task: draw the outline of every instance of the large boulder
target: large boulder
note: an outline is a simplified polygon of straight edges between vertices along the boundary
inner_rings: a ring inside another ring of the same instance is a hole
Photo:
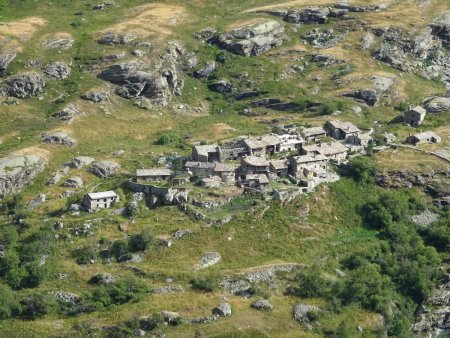
[[[99,37],[97,41],[99,44],[108,45],[125,45],[131,43],[136,37],[134,34],[130,33],[125,33],[121,34],[114,32],[109,31],[104,33]]]
[[[232,312],[231,305],[228,303],[225,302],[221,303],[212,310],[213,315],[219,316],[220,317],[231,316]]]
[[[208,86],[210,90],[220,93],[229,93],[233,91],[233,85],[229,82],[225,80],[220,80],[220,81],[213,83]]]
[[[94,163],[95,159],[91,157],[85,156],[80,156],[72,159],[65,164],[67,166],[74,169],[80,169],[84,167],[85,166],[90,165],[93,161]]]
[[[221,257],[220,253],[216,252],[208,252],[201,257],[200,262],[200,266],[203,268],[205,268],[216,264],[221,261],[222,257]]]
[[[305,323],[309,322],[308,313],[311,311],[316,311],[320,310],[317,307],[308,305],[300,304],[298,304],[294,306],[293,311],[293,319],[301,323]]]
[[[74,39],[70,34],[66,33],[57,33],[51,36],[50,36],[43,41],[42,46],[47,49],[60,49],[64,50],[68,49],[72,46],[75,41]]]
[[[196,78],[206,78],[213,73],[216,69],[216,63],[213,61],[207,61],[205,65],[193,73]]]
[[[70,178],[63,183],[63,187],[69,188],[73,188],[77,189],[83,187],[83,181],[82,177],[78,176],[76,176]]]
[[[4,158],[0,159],[0,198],[2,198],[9,194],[18,192],[24,185],[28,184],[39,174],[44,170],[46,163],[44,159],[37,155],[24,155],[22,156],[17,156]]]
[[[251,306],[253,308],[257,310],[266,312],[267,311],[271,311],[273,310],[273,306],[269,301],[262,299],[264,300],[258,300],[252,303]]]
[[[450,49],[450,12],[447,12],[442,14],[433,21],[430,25],[433,34],[442,41],[442,44],[445,48]]]
[[[8,66],[13,60],[16,56],[16,53],[12,52],[3,52],[5,53],[0,53],[0,76],[4,75]]]
[[[109,177],[115,174],[120,170],[120,166],[118,163],[111,161],[97,161],[99,162],[94,162],[89,169],[90,172],[100,178],[104,179]]]
[[[44,69],[44,73],[49,77],[53,79],[60,80],[67,78],[70,74],[71,73],[71,69],[69,65],[67,63],[63,62],[54,62],[47,65]]]
[[[95,103],[104,103],[109,101],[109,96],[107,92],[106,91],[102,91],[92,90],[82,95],[81,98],[85,100],[91,101]]]
[[[323,24],[328,21],[328,17],[330,13],[330,8],[310,7],[309,8],[295,9],[288,11],[284,19],[287,22],[299,24],[299,23],[308,24]]]
[[[427,99],[426,99],[423,104],[423,105],[427,112],[431,113],[435,113],[450,112],[450,98],[444,97],[435,97]]]
[[[35,95],[38,93],[43,91],[46,82],[43,76],[37,73],[31,72],[33,73],[24,73],[13,76],[9,78],[6,82],[6,91],[8,95],[18,98],[24,98]]]
[[[80,111],[77,107],[72,104],[70,104],[64,108],[51,116],[54,118],[63,121],[70,121],[80,115],[84,115],[84,113]]]
[[[44,133],[41,138],[42,142],[52,144],[70,146],[75,146],[77,143],[77,141],[66,133],[64,132],[52,132],[50,133]]]
[[[272,20],[239,28],[226,33],[220,34],[209,40],[211,43],[215,43],[221,48],[236,54],[245,56],[260,55],[273,48],[279,47],[282,43],[285,36],[285,31],[283,26],[279,22]]]

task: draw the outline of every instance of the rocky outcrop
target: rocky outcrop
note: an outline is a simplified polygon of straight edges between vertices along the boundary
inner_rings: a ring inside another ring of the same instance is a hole
[[[426,110],[427,112],[432,113],[437,113],[450,112],[450,97],[433,97],[427,99],[423,102],[423,106]]]
[[[258,300],[252,303],[251,306],[253,308],[257,310],[265,312],[272,311],[273,309],[273,305],[268,301],[264,299],[262,300]]]
[[[37,73],[23,73],[11,77],[7,79],[5,89],[7,95],[12,96],[18,98],[25,98],[30,96],[34,96],[39,93],[43,91],[46,82],[43,76]]]
[[[309,313],[312,312],[317,312],[319,309],[315,306],[306,305],[302,304],[298,304],[294,306],[293,311],[293,319],[302,324],[305,325],[308,330],[312,330],[312,325],[309,318]]]
[[[64,165],[74,169],[80,169],[84,167],[85,166],[90,165],[93,161],[94,163],[95,159],[91,157],[85,156],[80,156],[72,159]]]
[[[125,33],[121,34],[114,32],[109,31],[102,34],[96,41],[100,44],[113,46],[111,45],[125,45],[130,43],[137,38],[135,35],[131,33]]]
[[[307,24],[323,24],[327,22],[330,14],[330,8],[310,7],[306,8],[299,9],[289,10],[284,18],[285,21],[298,24],[300,23]]]
[[[216,44],[221,48],[236,54],[244,56],[260,55],[273,48],[279,47],[282,43],[285,36],[284,28],[278,21],[269,21],[242,27],[229,32],[217,35],[210,39],[209,42]]]
[[[6,72],[7,68],[12,61],[13,61],[16,56],[16,53],[12,52],[3,52],[5,53],[0,53],[0,76],[3,76]]]
[[[213,61],[207,61],[205,65],[193,73],[196,78],[208,78],[216,69],[216,63]]]
[[[166,106],[173,95],[180,95],[181,91],[184,86],[184,81],[178,78],[178,73],[174,64],[168,65],[168,68],[152,69],[144,64],[136,61],[130,62],[113,65],[100,73],[99,77],[114,84],[119,85],[116,89],[116,94],[125,98],[134,98],[143,97],[151,100],[152,104],[156,106]]]
[[[63,62],[53,62],[45,67],[44,70],[44,74],[53,79],[60,80],[67,78],[70,74],[71,72],[71,68],[67,63]]]
[[[430,27],[434,36],[441,40],[444,47],[450,50],[450,12],[447,12],[442,14],[433,21],[430,25]]]
[[[103,91],[98,91],[92,90],[82,95],[81,98],[85,100],[91,101],[95,103],[105,103],[109,101],[109,96],[107,92]]]
[[[324,30],[318,29],[320,28],[315,28],[307,33],[304,37],[314,48],[318,48],[325,49],[330,48],[336,45],[343,39],[347,36],[347,32],[335,32],[332,28]]]
[[[201,268],[206,268],[216,264],[221,261],[222,257],[221,257],[220,253],[216,252],[208,252],[202,256],[199,263]]]
[[[64,50],[68,49],[72,46],[75,41],[73,37],[70,34],[66,33],[58,33],[54,35],[49,37],[45,40],[43,41],[42,46],[47,49],[60,49]]]
[[[78,176],[76,176],[70,178],[63,183],[63,187],[69,188],[73,188],[77,189],[83,187],[83,181],[82,177]]]
[[[373,106],[377,105],[380,100],[384,97],[388,97],[388,93],[393,84],[394,84],[395,78],[391,77],[387,77],[375,75],[372,75],[370,79],[372,83],[372,87],[368,88],[357,89],[352,91],[342,93],[342,96],[351,97],[357,100],[365,103],[369,106]]]
[[[47,133],[43,134],[41,138],[42,142],[52,144],[68,146],[75,146],[77,143],[77,141],[66,133],[64,132],[50,132],[52,133]]]
[[[23,156],[17,156],[4,158],[0,159],[0,199],[5,197],[6,195],[19,192],[22,187],[28,184],[39,174],[44,170],[46,163],[42,157],[35,155],[25,155]]]
[[[111,161],[99,161],[92,163],[92,164],[89,169],[89,173],[90,172],[96,176],[103,179],[107,178],[115,174],[120,170],[120,166],[118,163]]]
[[[411,221],[417,225],[422,226],[427,226],[439,220],[439,215],[435,213],[434,213],[427,209],[428,210],[425,210],[419,214],[412,216],[411,217]]]
[[[51,116],[54,118],[63,121],[71,121],[77,117],[81,115],[84,115],[85,113],[80,111],[77,107],[72,104],[70,104],[64,108]]]
[[[211,90],[220,93],[229,93],[233,91],[233,85],[229,82],[225,80],[221,80],[219,81],[211,84],[207,87]]]
[[[228,303],[224,302],[222,303],[221,303],[212,310],[213,315],[221,317],[231,316],[232,312],[231,305]]]

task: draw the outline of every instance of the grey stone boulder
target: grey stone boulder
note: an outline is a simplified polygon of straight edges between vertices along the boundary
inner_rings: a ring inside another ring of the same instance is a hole
[[[370,48],[374,43],[375,41],[375,37],[372,33],[368,32],[363,37],[361,43],[361,48],[362,50],[366,50]]]
[[[48,65],[44,68],[44,74],[53,79],[60,80],[67,78],[70,74],[71,72],[71,68],[67,63],[57,61],[59,62],[54,62]]]
[[[450,97],[435,97],[427,99],[423,102],[423,107],[425,108],[427,112],[432,113],[437,113],[450,112]]]
[[[442,44],[445,48],[450,49],[450,12],[447,12],[442,14],[433,20],[433,21],[430,25],[433,35],[442,40]]]
[[[45,203],[46,199],[46,195],[45,194],[41,194],[39,195],[33,199],[28,203],[28,207],[31,209],[36,208],[40,206]]]
[[[91,8],[96,11],[99,10],[104,10],[114,5],[114,3],[112,2],[105,2],[107,1],[96,4]]]
[[[260,55],[271,49],[278,47],[282,44],[285,37],[285,31],[283,26],[277,21],[271,20],[238,28],[229,32],[217,35],[210,39],[209,42],[216,44],[221,48],[233,53],[244,56]]]
[[[80,169],[90,164],[95,161],[95,159],[91,157],[85,156],[80,156],[72,159],[65,164],[67,166],[74,169]]]
[[[293,319],[301,323],[309,323],[308,314],[311,311],[318,311],[319,309],[315,306],[306,305],[302,304],[298,304],[294,306],[293,311]]]
[[[63,176],[63,175],[59,173],[55,173],[50,179],[47,183],[47,185],[54,185],[58,183],[62,180]]]
[[[53,118],[63,121],[71,121],[77,117],[81,115],[85,115],[85,113],[80,111],[75,105],[71,104],[70,104],[66,106],[66,107],[52,115]]]
[[[43,91],[45,86],[46,82],[43,76],[37,73],[32,72],[30,73],[24,73],[13,76],[7,79],[6,84],[6,91],[8,95],[18,98],[25,98],[30,96],[34,96]]]
[[[181,318],[180,314],[176,312],[164,311],[161,314],[165,323],[169,325],[173,325],[178,323],[178,322]]]
[[[89,281],[90,284],[99,285],[105,285],[112,284],[116,282],[116,279],[109,273],[100,273],[98,274],[93,276]]]
[[[161,286],[153,288],[152,291],[155,294],[167,294],[180,293],[184,293],[185,291],[185,289],[181,286],[174,286],[168,285],[170,286]]]
[[[56,35],[50,37],[43,41],[42,46],[47,49],[60,49],[64,50],[68,49],[72,46],[75,41],[75,39],[69,34],[54,34]]]
[[[0,199],[12,193],[16,193],[20,191],[22,187],[30,183],[38,175],[44,170],[46,163],[44,159],[37,155],[25,155],[21,156],[13,156],[0,159]]]
[[[379,95],[378,94],[375,90],[371,89],[359,89],[349,92],[343,93],[343,96],[347,97],[351,97],[364,102],[365,103],[370,106],[374,106],[378,103],[379,99]]]
[[[41,141],[45,143],[52,144],[68,146],[75,146],[77,143],[77,141],[66,133],[64,132],[52,132],[48,133],[44,133],[41,138]]]
[[[97,39],[98,44],[109,45],[125,45],[130,43],[137,38],[136,37],[135,35],[131,33],[125,33],[121,34],[113,32],[109,31],[111,32],[106,32]]]
[[[118,163],[111,161],[99,161],[92,163],[92,164],[89,169],[89,172],[102,179],[107,178],[115,174],[120,170],[120,166]]]
[[[328,21],[328,17],[330,13],[330,8],[310,7],[306,8],[289,10],[284,18],[285,21],[298,24],[300,23],[307,24],[324,24]]]
[[[222,257],[221,257],[220,253],[216,252],[208,252],[201,257],[200,261],[200,265],[202,268],[206,268],[216,264],[221,261]]]
[[[410,217],[412,222],[420,226],[428,226],[433,223],[439,220],[439,214],[434,213],[427,209],[421,213]]]
[[[216,29],[215,29],[211,27],[207,27],[199,31],[194,34],[197,39],[205,41],[212,38],[217,32]]]
[[[95,103],[104,103],[109,101],[109,96],[107,92],[103,91],[98,91],[92,90],[82,95],[81,98],[85,100],[94,102]]]
[[[206,78],[210,76],[216,69],[216,63],[213,61],[207,61],[205,65],[193,73],[196,78]]]
[[[182,230],[177,230],[173,235],[174,238],[176,239],[180,239],[186,236],[188,236],[192,234],[192,231],[188,229],[184,229]]]
[[[222,317],[231,316],[232,312],[231,305],[228,303],[225,302],[221,303],[212,310],[212,314],[216,316]]]
[[[4,53],[0,53],[0,76],[4,75],[10,63],[13,61],[17,54],[13,52],[2,52]]]
[[[233,91],[233,85],[229,82],[225,80],[221,80],[219,81],[209,85],[208,88],[213,91],[220,93],[229,93]]]
[[[251,304],[251,307],[257,310],[262,311],[271,311],[273,310],[273,306],[269,301],[265,300],[257,300]]]
[[[63,187],[70,188],[75,188],[75,189],[83,187],[83,181],[82,177],[76,176],[70,178],[63,183]]]

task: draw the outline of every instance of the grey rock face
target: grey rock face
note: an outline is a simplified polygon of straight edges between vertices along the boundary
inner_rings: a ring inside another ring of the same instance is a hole
[[[22,73],[9,78],[6,82],[6,91],[8,95],[18,98],[24,98],[35,95],[38,93],[43,91],[46,82],[42,75],[35,73]]]
[[[91,157],[85,156],[81,156],[74,158],[65,164],[67,166],[71,168],[78,169],[80,169],[90,164],[95,161],[95,159]]]
[[[107,32],[101,36],[97,41],[99,44],[108,45],[125,45],[131,43],[135,38],[136,40],[136,36],[130,33],[119,34],[114,32]]]
[[[42,157],[35,155],[25,155],[23,156],[9,157],[0,159],[0,199],[9,194],[18,192],[24,186],[29,183],[39,174],[44,170],[46,163]]]
[[[433,113],[437,113],[450,112],[450,98],[444,97],[434,97],[424,101],[423,105],[427,112]]]
[[[75,146],[77,143],[77,141],[66,133],[62,132],[54,132],[50,133],[47,133],[43,134],[41,140],[45,143],[61,145],[70,146]]]
[[[83,187],[83,180],[81,177],[77,176],[75,177],[70,178],[63,183],[63,187],[70,188],[79,188]]]
[[[284,27],[276,21],[271,20],[265,22],[247,26],[216,36],[209,40],[211,43],[215,43],[221,48],[236,54],[245,56],[256,55],[260,55],[273,48],[279,47],[282,43],[285,36],[284,32]]]
[[[311,31],[307,33],[304,37],[314,48],[324,48],[322,49],[330,48],[336,45],[343,39],[347,36],[347,33],[336,32],[332,29],[321,30],[316,28]]]
[[[66,36],[57,37],[53,37],[49,39],[48,39],[43,42],[42,46],[47,49],[60,49],[64,50],[68,49],[72,46],[75,41],[73,37],[69,35]]]
[[[9,64],[13,61],[16,56],[16,53],[12,52],[3,52],[5,53],[0,53],[0,76],[4,75]]]
[[[31,209],[36,208],[40,206],[45,203],[46,199],[46,195],[44,194],[40,194],[29,202],[28,207]]]
[[[442,14],[433,21],[430,25],[431,28],[434,35],[438,38],[442,40],[442,43],[445,48],[450,49],[450,12],[447,12]]]
[[[373,83],[372,88],[359,89],[349,92],[343,93],[343,96],[348,97],[352,97],[365,103],[370,106],[375,106],[379,102],[383,95],[387,95],[388,92],[394,83],[395,79],[393,78],[381,76],[373,75],[370,79]]]
[[[232,312],[231,305],[228,303],[227,303],[224,302],[220,304],[212,310],[213,315],[219,316],[220,317],[231,316]]]
[[[53,175],[47,183],[47,185],[54,185],[58,183],[63,177],[61,174],[57,173]]]
[[[60,111],[52,115],[52,117],[62,121],[70,121],[77,117],[77,116],[84,115],[84,113],[78,110],[78,108],[71,104],[70,104],[64,108]]]
[[[411,216],[411,221],[416,224],[422,226],[427,226],[435,222],[439,219],[439,215],[435,213],[434,213],[427,209],[421,213],[417,215]]]
[[[269,311],[273,310],[273,306],[269,301],[265,300],[257,300],[251,304],[251,307],[260,311]]]
[[[52,78],[57,80],[61,80],[66,78],[70,75],[71,71],[70,67],[67,63],[63,62],[55,62],[48,65],[44,68],[44,73],[48,76]]]
[[[172,96],[181,94],[181,90],[184,86],[184,82],[178,78],[178,74],[175,66],[173,65],[161,70],[148,70],[144,64],[135,61],[111,66],[102,72],[99,77],[106,81],[119,85],[116,89],[116,94],[122,97],[127,98],[145,97],[151,100],[154,105],[159,106],[163,106],[167,105],[169,100]]]
[[[200,265],[203,269],[204,268],[217,264],[222,258],[220,254],[221,253],[214,252],[210,252],[203,255],[200,260]]]
[[[208,61],[205,65],[194,73],[194,76],[197,78],[206,78],[214,72],[216,68],[216,63],[213,61]]]
[[[328,21],[328,17],[330,13],[330,8],[310,7],[309,8],[297,9],[292,10],[288,11],[284,19],[286,21],[292,23],[315,24],[323,24]]]
[[[173,235],[173,237],[177,239],[181,239],[181,238],[192,234],[192,231],[188,229],[184,229],[186,230],[177,230]]]
[[[229,93],[233,91],[233,85],[229,82],[224,80],[220,80],[222,81],[219,81],[210,85],[209,84],[209,89],[216,92],[223,93]]]
[[[113,175],[117,173],[120,169],[120,165],[118,163],[110,161],[97,161],[99,162],[94,162],[89,169],[90,172],[98,177],[103,179]]]
[[[81,96],[82,99],[94,102],[95,103],[104,103],[109,101],[109,96],[107,92],[101,91],[90,91],[85,94]]]
[[[367,50],[368,49],[374,44],[375,40],[375,36],[371,33],[367,33],[362,39],[361,45],[361,49],[363,50]]]

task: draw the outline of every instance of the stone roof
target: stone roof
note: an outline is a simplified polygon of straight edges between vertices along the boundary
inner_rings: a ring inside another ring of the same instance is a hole
[[[201,162],[187,161],[185,164],[185,168],[197,168],[208,169],[212,169],[215,167],[215,163],[205,162]]]
[[[273,134],[268,134],[270,135],[265,135],[261,137],[261,141],[266,145],[277,145],[281,143],[280,138],[277,136]]]
[[[417,113],[422,116],[425,116],[426,114],[426,110],[422,107],[420,106],[416,106],[411,108],[405,113],[409,113],[413,112]]]
[[[270,166],[276,170],[284,169],[288,168],[288,164],[287,160],[272,160],[274,161],[269,161]]]
[[[215,145],[198,145],[192,147],[194,148],[198,155],[208,156],[208,153],[215,152],[217,151],[217,145],[213,144]]]
[[[269,164],[264,156],[247,156],[242,158],[242,161],[247,164],[251,166],[268,166]]]
[[[315,152],[319,154],[321,154],[325,156],[329,156],[347,152],[348,150],[346,146],[339,142],[332,142],[328,143],[321,143],[321,144],[306,146],[302,148],[308,152]]]
[[[234,172],[235,170],[235,166],[230,164],[225,164],[217,162],[216,164],[215,162],[214,172]]]
[[[294,161],[298,164],[307,163],[312,163],[322,161],[328,161],[328,158],[321,154],[317,155],[311,156],[310,155],[298,156],[293,157]]]
[[[316,126],[318,127],[313,127],[304,129],[303,132],[305,136],[305,137],[309,137],[317,135],[326,134],[326,132],[322,126]]]
[[[114,198],[119,196],[113,191],[106,191],[104,192],[90,193],[86,195],[92,200],[95,200],[107,198]]]
[[[246,180],[257,180],[260,182],[258,183],[268,184],[269,182],[269,181],[268,177],[264,174],[247,174],[245,177]]]
[[[348,133],[360,132],[360,129],[356,127],[356,126],[349,122],[344,122],[336,120],[332,120],[332,121],[327,122],[336,129],[340,129],[345,132]]]
[[[248,138],[241,141],[250,149],[258,149],[265,148],[266,146],[266,144],[260,140],[253,138]]]
[[[136,175],[137,177],[148,176],[170,176],[172,173],[173,172],[169,169],[161,168],[157,168],[155,169],[137,169],[136,171]]]
[[[420,133],[412,135],[416,138],[420,140],[426,140],[432,138],[432,137],[437,139],[441,139],[440,136],[431,131],[427,131]]]

